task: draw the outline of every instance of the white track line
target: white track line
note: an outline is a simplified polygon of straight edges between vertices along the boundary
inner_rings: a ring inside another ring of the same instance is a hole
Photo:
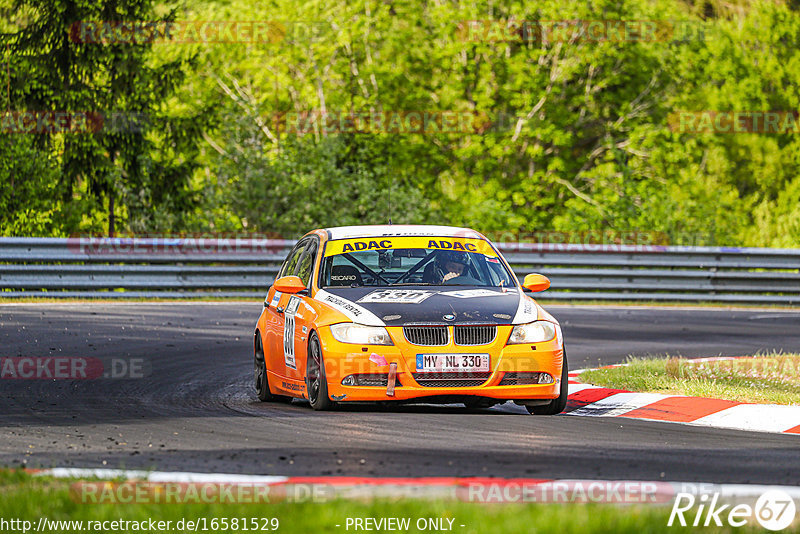
[[[800,425],[800,406],[783,405],[741,404],[703,417],[692,422],[693,425],[750,430],[766,432],[782,432]]]
[[[619,416],[631,411],[654,403],[668,397],[663,395],[650,393],[618,393],[568,413],[571,415],[582,415],[591,416],[614,417]]]
[[[231,483],[274,484],[287,482],[288,477],[282,476],[271,476],[215,473],[171,472],[107,469],[103,468],[94,469],[88,468],[54,468],[40,471],[40,474],[61,478],[133,479],[151,482],[177,482],[186,483],[190,482],[205,483]]]

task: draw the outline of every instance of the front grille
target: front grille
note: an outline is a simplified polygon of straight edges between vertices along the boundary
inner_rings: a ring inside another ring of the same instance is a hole
[[[461,326],[455,326],[454,335],[455,344],[460,345],[485,345],[493,342],[496,336],[497,331],[497,327],[493,325],[472,326],[465,325]]]
[[[483,385],[490,377],[492,372],[472,372],[468,373],[462,372],[445,372],[441,373],[411,373],[415,380],[420,386],[427,387],[473,387]]]
[[[426,346],[443,346],[448,344],[448,334],[446,326],[414,326],[403,328],[405,338],[412,344]]]
[[[503,377],[499,385],[503,386],[506,385],[520,385],[537,384],[539,379],[539,373],[528,373],[506,372]]]

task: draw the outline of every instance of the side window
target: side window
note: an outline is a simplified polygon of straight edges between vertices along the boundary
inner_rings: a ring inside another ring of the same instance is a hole
[[[294,274],[296,266],[308,242],[309,241],[302,241],[295,246],[285,260],[278,274],[278,278]]]
[[[489,259],[487,264],[491,275],[493,285],[502,285],[506,287],[513,287],[513,284],[506,271],[498,261]]]
[[[294,273],[301,279],[306,287],[310,285],[312,273],[315,261],[318,246],[316,241],[310,241],[298,263]]]

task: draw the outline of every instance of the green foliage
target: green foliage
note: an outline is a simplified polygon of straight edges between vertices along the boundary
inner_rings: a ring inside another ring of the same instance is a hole
[[[503,1],[421,3],[269,0],[188,1],[173,13],[166,3],[19,0],[12,58],[12,105],[29,109],[126,109],[144,111],[158,120],[142,136],[76,136],[36,141],[28,150],[45,152],[51,185],[61,198],[52,215],[26,215],[41,209],[16,203],[8,220],[36,219],[27,231],[53,234],[91,230],[107,220],[109,198],[122,205],[123,230],[138,232],[197,230],[276,232],[294,236],[312,227],[393,221],[464,224],[488,232],[588,231],[653,232],[671,243],[800,247],[800,137],[795,134],[700,134],[670,129],[669,115],[681,110],[759,111],[800,109],[800,14],[786,3],[761,0],[690,5],[678,0],[597,0],[587,3]],[[153,18],[157,12],[179,20],[213,20],[279,21],[281,29],[270,42],[87,46],[67,42],[61,29],[75,20]],[[474,112],[495,122],[489,131],[439,134],[338,134],[285,132],[276,118],[288,112],[434,111]],[[464,21],[615,20],[680,22],[692,31],[653,40],[468,39]]]
[[[62,203],[71,202],[74,192],[85,188],[86,196],[98,202],[107,201],[108,233],[114,235],[116,218],[120,213],[129,215],[128,227],[135,229],[153,227],[146,222],[164,205],[178,213],[186,209],[188,203],[174,200],[184,195],[184,187],[194,166],[193,150],[191,122],[185,121],[176,128],[169,123],[150,136],[150,132],[163,121],[163,103],[183,80],[185,61],[179,60],[152,65],[152,44],[80,42],[80,24],[85,21],[133,21],[155,19],[152,2],[135,0],[111,1],[100,3],[83,0],[14,0],[13,7],[23,13],[31,13],[31,20],[21,20],[18,28],[1,36],[7,67],[9,107],[19,111],[73,113],[91,113],[106,118],[98,131],[39,132],[36,143],[44,158],[55,157],[60,165],[59,188]]]
[[[50,235],[61,206],[58,202],[53,201],[57,187],[58,174],[53,162],[46,152],[36,150],[29,136],[18,135],[0,137],[0,236]]]
[[[233,154],[220,155],[218,163],[217,183],[206,191],[214,192],[219,214],[234,213],[237,217],[219,230],[237,230],[244,227],[271,231],[287,236],[296,236],[298,229],[353,224],[385,224],[390,217],[397,223],[419,223],[425,221],[425,201],[422,191],[414,184],[414,175],[397,163],[404,154],[398,154],[393,140],[385,137],[355,136],[325,137],[319,141],[303,138],[287,138],[279,151],[266,158],[260,145],[248,146]]]

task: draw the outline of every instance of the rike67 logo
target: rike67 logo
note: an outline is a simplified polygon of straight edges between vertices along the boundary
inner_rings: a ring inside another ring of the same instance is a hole
[[[668,522],[668,526],[678,525],[685,526],[703,527],[728,525],[734,527],[741,527],[756,522],[765,529],[773,531],[780,531],[790,526],[794,521],[796,513],[796,506],[792,497],[783,490],[773,489],[765,492],[757,499],[754,505],[746,504],[721,504],[720,499],[720,493],[705,493],[698,495],[691,493],[680,492],[676,496]]]

